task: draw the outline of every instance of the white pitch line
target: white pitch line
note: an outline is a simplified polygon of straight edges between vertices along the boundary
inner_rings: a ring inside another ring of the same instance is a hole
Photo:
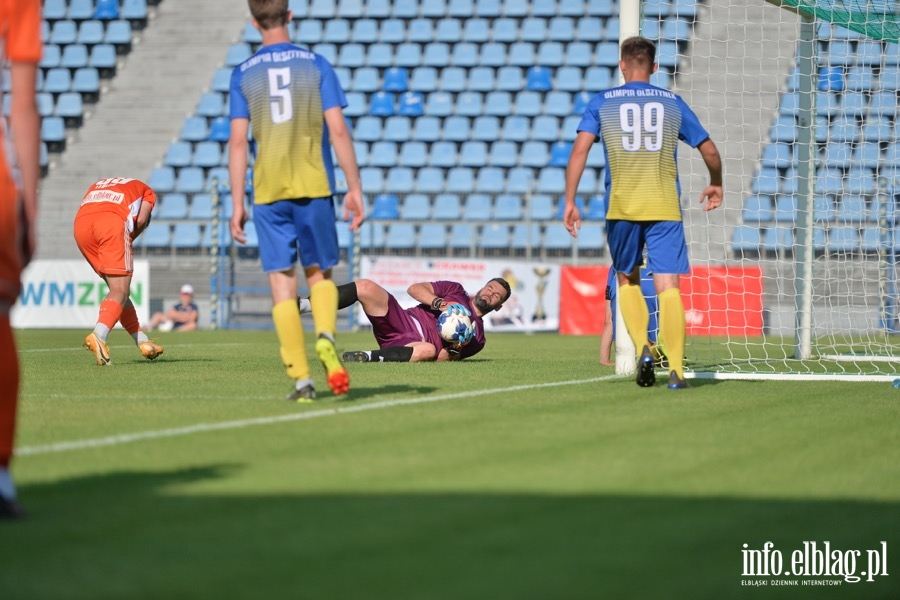
[[[360,405],[313,410],[294,414],[212,423],[203,423],[182,427],[117,435],[91,439],[67,441],[41,445],[17,447],[14,454],[19,457],[31,456],[121,445],[135,442],[183,436],[194,434],[313,419],[394,407],[420,404],[535,389],[585,384],[620,379],[621,375],[608,376],[579,380],[515,386],[426,397],[388,400]]]

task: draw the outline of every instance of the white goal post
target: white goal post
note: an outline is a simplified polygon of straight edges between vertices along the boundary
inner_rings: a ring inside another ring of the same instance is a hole
[[[689,377],[882,381],[900,377],[900,326],[896,251],[900,253],[900,234],[895,232],[895,194],[900,195],[900,129],[894,129],[900,83],[899,6],[886,0],[620,0],[620,40],[638,32],[657,41],[661,75],[656,81],[681,95],[695,111],[724,156],[725,202],[721,209],[705,213],[697,202],[709,176],[699,154],[683,145],[679,149],[682,203],[693,273],[684,292],[688,317],[687,367]],[[627,359],[616,367],[619,374],[633,371],[634,349],[621,348],[617,339],[617,356],[624,351]],[[746,288],[729,282],[751,282]]]

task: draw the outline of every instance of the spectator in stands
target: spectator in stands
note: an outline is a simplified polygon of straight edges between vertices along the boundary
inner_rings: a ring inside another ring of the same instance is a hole
[[[458,360],[469,357],[481,351],[485,345],[483,317],[501,306],[511,295],[510,285],[502,278],[493,278],[473,296],[469,295],[460,283],[449,281],[419,282],[410,286],[406,292],[421,304],[404,310],[395,297],[375,282],[365,279],[338,286],[338,310],[359,302],[372,326],[374,334],[379,346],[378,350],[345,352],[342,360],[350,362],[413,362]],[[438,333],[437,320],[443,310],[454,304],[461,304],[469,311],[474,327],[474,337],[462,347],[443,340]],[[308,312],[310,308],[308,299],[297,299],[301,312]]]
[[[652,271],[660,309],[660,337],[665,340],[670,370],[668,384],[669,389],[687,388],[683,372],[685,333],[685,316],[679,288],[679,276],[690,271],[679,199],[680,191],[677,169],[677,144],[679,139],[698,149],[710,173],[710,184],[701,192],[700,201],[707,211],[720,207],[723,197],[721,158],[715,145],[693,112],[679,96],[648,83],[656,67],[654,42],[642,37],[633,37],[623,41],[619,65],[626,83],[620,87],[600,92],[591,99],[577,128],[578,132],[569,160],[566,176],[564,223],[571,235],[576,236],[580,225],[580,214],[574,200],[591,145],[600,140],[607,156],[606,194],[607,200],[607,239],[619,283],[619,308],[639,355],[636,381],[640,386],[649,387],[655,384],[654,360],[647,335],[649,314],[640,287],[640,266],[645,242],[648,249],[648,268]]]
[[[21,283],[21,273],[34,254],[36,243],[35,227],[37,210],[37,193],[39,174],[39,134],[40,122],[35,94],[38,65],[42,57],[41,22],[41,0],[0,1],[0,62],[8,66],[11,89],[9,122],[12,132],[12,145],[4,138],[4,128],[0,127],[0,381],[4,382],[0,388],[0,518],[16,518],[25,516],[25,512],[17,502],[17,494],[10,472],[12,459],[20,379],[18,358],[10,318],[10,311],[18,296]],[[15,169],[20,177],[14,178]]]
[[[98,320],[93,331],[86,336],[83,346],[93,353],[99,367],[112,364],[106,338],[118,321],[131,336],[143,356],[151,361],[163,353],[162,347],[150,341],[142,329],[130,295],[130,289],[133,273],[133,242],[150,224],[151,214],[156,202],[156,193],[142,181],[126,178],[107,178],[94,183],[87,190],[75,218],[74,237],[79,249],[94,270],[107,284],[109,291],[100,306]]]
[[[197,329],[198,324],[199,310],[197,305],[194,301],[194,287],[189,284],[183,284],[180,289],[180,300],[167,311],[154,313],[146,329],[148,330],[157,329],[161,331],[191,331]]]
[[[255,54],[234,68],[230,86],[229,172],[234,210],[230,225],[233,238],[240,243],[247,241],[244,227],[248,219],[244,186],[248,163],[248,130],[252,121],[257,153],[253,171],[254,220],[257,228],[262,268],[268,275],[273,301],[273,319],[286,372],[295,382],[288,399],[307,403],[315,398],[296,299],[298,284],[296,268],[298,252],[310,291],[316,335],[316,353],[325,368],[328,386],[336,396],[349,392],[349,376],[335,349],[338,291],[331,277],[332,268],[338,262],[339,250],[334,214],[335,183],[329,140],[345,175],[348,191],[345,197],[344,220],[352,219],[350,230],[358,230],[364,218],[359,170],[349,130],[342,109],[348,104],[332,65],[321,56],[291,43],[288,25],[293,17],[286,0],[248,0],[253,25],[261,32],[262,44]]]

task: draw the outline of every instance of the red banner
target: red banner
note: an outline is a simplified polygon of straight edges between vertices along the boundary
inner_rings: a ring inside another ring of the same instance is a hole
[[[693,267],[691,275],[681,277],[681,290],[686,316],[686,335],[713,336],[724,335],[757,336],[763,334],[762,273],[761,268],[709,267]],[[571,267],[564,266],[560,276],[560,333],[572,335],[600,335],[605,315],[605,290],[608,266]]]

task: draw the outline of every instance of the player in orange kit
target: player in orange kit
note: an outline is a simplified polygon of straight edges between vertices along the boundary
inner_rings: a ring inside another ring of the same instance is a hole
[[[153,208],[156,202],[156,193],[140,180],[123,178],[108,178],[96,182],[87,190],[75,218],[74,235],[79,249],[94,270],[107,284],[109,291],[100,306],[98,320],[94,329],[84,340],[84,347],[92,352],[99,366],[110,365],[111,359],[106,341],[111,329],[119,322],[132,337],[145,358],[153,360],[164,352],[162,347],[150,341],[141,328],[135,308],[130,298],[130,287],[133,274],[133,262],[132,243],[149,225]]]
[[[24,517],[24,511],[17,502],[17,494],[9,470],[12,458],[20,378],[18,358],[10,320],[10,311],[19,294],[22,271],[34,254],[39,170],[39,131],[40,123],[35,96],[37,71],[42,53],[40,0],[0,0],[0,62],[8,63],[11,87],[10,119],[12,134],[12,154],[8,154],[9,146],[3,120],[0,118],[0,379],[3,383],[0,387],[0,518]]]

